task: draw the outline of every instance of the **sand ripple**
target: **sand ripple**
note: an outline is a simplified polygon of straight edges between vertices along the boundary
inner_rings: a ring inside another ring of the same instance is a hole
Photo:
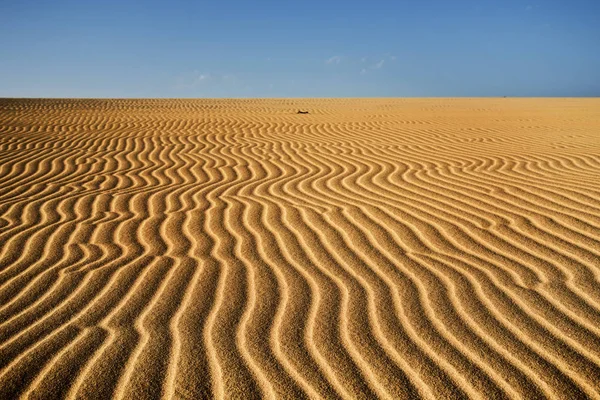
[[[596,99],[530,99],[76,100],[20,100],[0,99],[0,398],[263,398],[558,398],[600,398],[600,101]]]

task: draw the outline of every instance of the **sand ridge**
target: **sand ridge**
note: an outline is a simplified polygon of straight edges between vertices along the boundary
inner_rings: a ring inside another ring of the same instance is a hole
[[[600,398],[600,99],[379,99],[161,99],[0,99],[0,398],[404,398]]]

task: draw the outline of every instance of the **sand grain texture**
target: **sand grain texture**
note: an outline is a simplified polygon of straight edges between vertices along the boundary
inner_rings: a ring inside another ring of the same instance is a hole
[[[579,399],[600,397],[600,99],[346,99],[234,100],[4,100],[0,100],[0,399],[17,398],[184,398],[300,398]]]

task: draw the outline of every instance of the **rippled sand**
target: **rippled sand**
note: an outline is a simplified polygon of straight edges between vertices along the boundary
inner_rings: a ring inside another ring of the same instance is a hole
[[[0,398],[188,398],[466,398],[600,398],[600,99],[362,99],[188,100],[0,100]]]

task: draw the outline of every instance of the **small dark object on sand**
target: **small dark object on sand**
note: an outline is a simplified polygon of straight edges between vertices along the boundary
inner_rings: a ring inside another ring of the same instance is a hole
[[[300,110],[296,113],[299,114],[307,114],[310,112],[306,111],[302,111]]]

